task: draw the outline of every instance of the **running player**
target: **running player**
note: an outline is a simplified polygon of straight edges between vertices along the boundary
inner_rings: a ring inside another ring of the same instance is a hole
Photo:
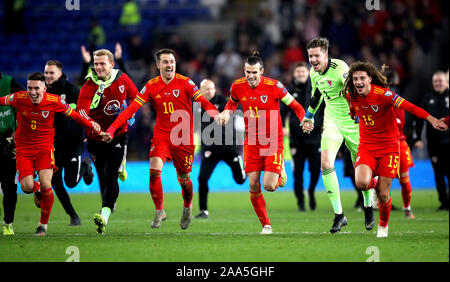
[[[156,209],[155,216],[152,222],[152,228],[159,228],[162,221],[166,219],[166,214],[163,208],[163,192],[161,178],[161,171],[165,162],[173,160],[177,173],[178,182],[181,186],[184,203],[180,225],[181,229],[188,229],[192,216],[192,208],[193,186],[190,177],[194,153],[193,130],[193,120],[192,101],[199,102],[213,119],[218,113],[216,107],[207,101],[194,82],[189,78],[176,73],[175,51],[168,49],[161,49],[155,53],[156,66],[160,70],[160,75],[150,80],[144,87],[127,109],[121,113],[108,129],[103,141],[109,141],[119,127],[143,106],[146,102],[150,102],[156,112],[156,123],[149,155],[150,161],[150,192]]]
[[[139,93],[135,85],[127,75],[118,69],[114,69],[115,63],[114,56],[109,50],[101,49],[93,52],[93,58],[94,66],[86,77],[88,79],[84,84],[80,91],[77,104],[77,109],[79,113],[88,119],[93,120],[99,123],[103,130],[106,130],[113,122],[122,110],[125,109],[128,101],[132,101]],[[87,149],[91,154],[96,168],[99,181],[102,200],[102,207],[100,213],[94,214],[93,219],[97,232],[104,233],[111,213],[114,209],[119,193],[118,177],[126,158],[128,139],[128,123],[124,125],[117,127],[117,135],[112,141],[107,144],[103,143],[101,137],[87,133],[88,142]]]
[[[0,105],[8,105],[17,109],[17,117],[18,127],[15,133],[15,139],[17,150],[16,163],[21,189],[28,194],[33,193],[40,189],[41,195],[40,210],[41,208],[41,217],[34,236],[46,236],[47,232],[47,226],[54,200],[54,196],[52,191],[51,182],[55,165],[54,152],[54,117],[57,112],[63,113],[85,127],[92,134],[98,134],[100,127],[97,123],[89,121],[74,111],[69,105],[62,102],[60,97],[52,94],[46,93],[45,76],[40,73],[31,73],[27,79],[27,92],[21,91],[5,96],[0,99]],[[38,174],[40,182],[34,181],[35,170]]]
[[[264,171],[262,187],[267,191],[274,191],[279,187],[283,187],[286,183],[287,178],[284,168],[283,154],[284,146],[284,137],[279,106],[280,100],[292,109],[300,121],[304,118],[304,109],[294,98],[279,81],[262,76],[264,71],[263,62],[258,52],[247,58],[244,68],[245,77],[238,79],[231,85],[230,98],[224,110],[216,120],[224,126],[230,118],[230,113],[235,111],[240,102],[244,112],[245,131],[244,152],[245,171],[249,180],[250,200],[263,228],[260,234],[272,234],[272,227],[267,214],[266,203],[262,193],[260,180],[262,171]]]
[[[347,225],[347,219],[344,215],[340,198],[338,178],[334,166],[336,156],[343,141],[351,153],[353,163],[355,162],[357,150],[359,142],[359,134],[358,125],[348,116],[349,108],[347,101],[341,94],[342,87],[347,76],[348,68],[347,64],[343,61],[338,59],[328,59],[328,53],[329,41],[325,38],[315,38],[306,45],[308,53],[309,61],[312,66],[310,73],[313,97],[306,113],[303,123],[303,130],[310,133],[314,127],[314,115],[318,109],[323,100],[325,100],[324,128],[321,141],[321,162],[322,178],[334,211],[335,215],[332,227],[330,229],[331,233],[339,232],[343,226]],[[375,226],[375,220],[372,207],[370,201],[370,191],[363,191],[365,222],[365,229],[370,230]],[[370,187],[376,187],[376,179],[374,179]]]
[[[442,131],[448,130],[448,126],[442,121],[437,119],[422,109],[410,103],[398,95],[389,90],[386,78],[376,68],[373,64],[365,62],[357,62],[352,64],[343,90],[349,103],[351,115],[359,118],[360,140],[355,167],[355,182],[359,189],[365,190],[369,188],[373,175],[378,175],[377,194],[379,202],[379,211],[380,221],[376,237],[388,237],[388,223],[391,209],[390,188],[393,179],[398,175],[399,163],[399,132],[396,125],[395,108],[403,109],[420,118],[428,120],[434,128]]]

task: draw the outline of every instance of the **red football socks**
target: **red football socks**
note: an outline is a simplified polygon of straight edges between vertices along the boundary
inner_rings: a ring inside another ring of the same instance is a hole
[[[43,224],[48,224],[48,222],[51,211],[54,201],[54,195],[51,187],[45,190],[41,189],[41,214],[40,223]]]
[[[160,210],[163,209],[163,191],[161,179],[161,171],[159,170],[154,169],[150,169],[150,176],[149,187],[152,199],[154,203],[156,210]]]
[[[379,205],[379,215],[380,221],[379,225],[383,227],[387,227],[389,219],[392,206],[392,202],[390,198],[389,201],[385,204],[384,204],[380,202]]]
[[[410,204],[412,192],[412,188],[409,180],[409,176],[405,176],[407,177],[401,177],[400,180],[401,189],[403,201],[403,208],[410,208]]]
[[[269,219],[267,213],[266,207],[266,203],[262,193],[260,192],[255,193],[250,191],[250,198],[255,211],[263,227],[265,225],[270,225]]]
[[[33,193],[37,192],[40,188],[40,183],[36,181],[34,181],[34,187],[32,193]]]

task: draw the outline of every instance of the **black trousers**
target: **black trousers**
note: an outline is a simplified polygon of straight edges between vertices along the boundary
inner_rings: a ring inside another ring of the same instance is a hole
[[[119,169],[123,161],[126,157],[128,140],[128,134],[124,134],[115,137],[110,143],[102,142],[103,141],[88,140],[87,148],[92,157],[98,175],[102,200],[102,207],[109,207],[112,211],[119,194],[119,188],[118,181]]]
[[[69,196],[65,188],[64,183],[65,181],[66,186],[70,188],[74,188],[79,182],[82,178],[82,176],[86,173],[87,167],[85,163],[82,164],[81,155],[71,155],[65,154],[63,148],[55,148],[55,164],[59,169],[53,174],[52,181],[52,187],[54,191],[62,205],[66,213],[72,218],[77,217],[75,210],[72,204]],[[62,176],[63,168],[64,170],[64,182]]]
[[[204,151],[203,153],[199,175],[198,182],[199,180],[199,206],[200,210],[207,210],[207,198],[209,190],[208,182],[214,170],[218,163],[222,160],[231,168],[234,180],[238,184],[243,184],[246,179],[246,173],[245,175],[243,160],[238,151],[234,150],[223,150],[221,151]]]
[[[294,168],[293,174],[294,176],[294,192],[297,199],[297,205],[304,205],[304,179],[303,174],[305,165],[305,161],[308,160],[309,165],[310,177],[310,184],[308,190],[309,194],[313,194],[316,186],[318,182],[320,174],[320,162],[321,158],[320,149],[320,144],[304,144],[300,146],[291,146],[291,153],[293,158]]]
[[[15,157],[9,149],[5,150],[7,148],[2,147],[0,151],[0,181],[2,190],[4,195],[3,199],[4,219],[3,219],[5,223],[12,223],[14,220],[15,211],[17,200],[17,194],[16,171],[16,161]],[[0,146],[4,146],[2,143]],[[14,147],[10,147],[11,149]]]
[[[428,151],[431,159],[431,163],[433,168],[436,185],[436,187],[441,205],[447,208],[449,207],[449,195],[447,192],[447,188],[450,182],[449,173],[450,169],[449,150],[449,144],[440,144],[428,143]],[[446,182],[446,178],[447,180],[447,185]]]

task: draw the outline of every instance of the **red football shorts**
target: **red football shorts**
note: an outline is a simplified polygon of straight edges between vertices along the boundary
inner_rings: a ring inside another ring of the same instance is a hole
[[[374,175],[387,177],[391,178],[395,178],[398,176],[399,172],[400,159],[398,151],[388,152],[381,152],[378,150],[368,150],[360,146],[359,145],[355,167],[359,165],[364,164],[370,167]]]
[[[246,173],[257,171],[268,171],[276,173],[281,175],[282,168],[282,164],[284,159],[284,146],[279,146],[271,150],[264,149],[260,146],[256,145],[244,145],[244,150],[243,154],[244,158],[245,170]]]
[[[149,158],[158,157],[162,159],[163,163],[167,161],[169,162],[173,160],[173,163],[176,169],[179,174],[184,174],[188,173],[192,171],[192,167],[195,145],[173,145],[170,141],[170,137],[164,138],[152,139],[152,143],[150,149]]]
[[[32,149],[17,150],[16,159],[16,166],[19,173],[19,182],[25,177],[29,175],[34,175],[35,170],[37,172],[44,169],[53,169],[55,166],[54,152],[54,148],[49,149],[41,150]]]
[[[414,167],[414,164],[411,153],[410,148],[406,140],[401,140],[400,143],[400,173],[403,173],[408,172],[410,167]]]

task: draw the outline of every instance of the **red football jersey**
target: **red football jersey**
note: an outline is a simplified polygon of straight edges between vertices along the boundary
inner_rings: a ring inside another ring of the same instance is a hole
[[[404,134],[405,116],[405,112],[403,109],[397,108],[394,111],[396,119],[397,125],[399,132],[400,141],[401,140],[405,140],[407,139],[405,134]]]
[[[91,104],[95,94],[99,90],[99,86],[89,79],[81,88],[77,104],[77,111],[83,116],[88,119],[91,119],[98,123],[101,127],[102,131],[106,131],[118,116],[118,111],[123,108],[123,104],[133,100],[139,92],[134,84],[126,74],[119,71],[115,81],[108,87],[104,89],[99,105],[94,109],[90,109]],[[125,122],[119,129],[118,127],[117,136],[128,131],[128,126]],[[87,132],[88,138],[96,140],[102,140],[98,135]]]
[[[254,88],[250,87],[245,77],[237,80],[232,84],[230,92],[230,100],[235,103],[241,102],[244,114],[245,130],[245,138],[244,145],[250,145],[266,146],[273,143],[278,141],[277,146],[283,146],[284,138],[279,105],[281,99],[288,93],[282,83],[276,80],[262,76],[259,85]],[[229,102],[226,109],[232,109]]]
[[[429,114],[422,109],[410,103],[398,95],[385,88],[380,87],[375,85],[371,85],[371,89],[369,93],[365,98],[358,95],[354,98],[350,98],[349,93],[346,98],[350,101],[351,106],[359,118],[360,140],[360,146],[365,146],[371,150],[385,151],[399,151],[399,133],[394,108],[402,108],[421,118],[425,119]]]
[[[204,109],[214,118],[218,113],[217,108],[206,99],[193,81],[189,78],[176,73],[175,76],[167,85],[160,76],[154,78],[147,83],[133,102],[116,120],[106,132],[113,135],[117,128],[135,113],[143,105],[147,102],[150,102],[156,112],[156,124],[153,131],[153,139],[164,138],[168,138],[173,145],[193,145],[193,111],[192,109],[193,101],[200,103],[201,107]]]
[[[176,127],[176,130],[173,132],[177,138],[181,138],[178,141],[186,145],[193,145],[193,103],[201,94],[199,89],[193,81],[189,78],[179,74],[175,74],[175,78],[167,85],[159,75],[147,82],[140,94],[136,97],[136,101],[142,105],[147,102],[150,102],[156,112],[156,123],[154,127],[154,138],[170,138],[172,130]]]
[[[88,120],[82,117],[68,105],[61,102],[61,96],[45,93],[41,102],[36,105],[32,103],[26,91],[20,91],[4,97],[0,98],[0,105],[9,105],[17,109],[17,117],[18,127],[15,133],[15,141],[18,148],[31,149],[48,149],[53,148],[54,138],[54,116],[56,112],[62,113],[84,126],[92,129],[91,124]]]

